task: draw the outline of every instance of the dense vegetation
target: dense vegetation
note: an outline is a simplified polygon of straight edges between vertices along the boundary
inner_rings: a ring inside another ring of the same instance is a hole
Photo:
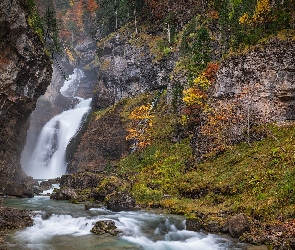
[[[44,43],[46,51],[52,59],[56,56],[53,55],[62,53],[61,41],[59,37],[59,30],[55,11],[53,6],[48,3],[46,9],[42,15],[39,14],[36,7],[35,0],[27,0],[28,9],[29,9],[28,21],[29,25],[33,28],[38,35],[41,41]]]

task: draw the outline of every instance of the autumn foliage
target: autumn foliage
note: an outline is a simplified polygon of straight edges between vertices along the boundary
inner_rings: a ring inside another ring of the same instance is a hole
[[[146,1],[153,15],[157,18],[163,18],[163,17],[165,14],[168,6],[168,2],[167,0],[163,1],[159,0],[148,0]]]
[[[152,127],[152,121],[153,115],[151,114],[152,108],[153,107],[149,104],[145,105],[143,105],[136,108],[132,111],[128,117],[130,120],[130,124],[128,130],[127,128],[128,134],[126,138],[128,140],[133,140],[134,142],[133,147],[132,145],[133,150],[137,150],[139,151],[151,144],[151,136],[150,132]]]
[[[239,125],[245,120],[245,113],[241,113],[239,108],[236,103],[229,101],[225,102],[224,99],[222,102],[220,101],[215,104],[214,107],[209,108],[205,113],[206,117],[206,122],[200,129],[200,134],[208,138],[202,142],[206,142],[202,146],[204,152],[209,152],[212,154],[222,152],[232,145],[232,141],[233,135],[237,135],[241,133]]]
[[[182,111],[183,114],[181,119],[181,123],[186,126],[189,131],[194,129],[200,122],[200,114],[207,108],[208,92],[210,85],[215,82],[216,78],[216,74],[218,69],[218,64],[214,63],[208,63],[206,70],[193,80],[193,85],[183,91],[183,102],[186,104]]]
[[[199,153],[204,157],[220,153],[231,147],[231,146],[240,141],[250,142],[252,138],[256,139],[259,137],[264,136],[265,131],[259,131],[256,126],[259,124],[268,122],[265,119],[266,115],[258,111],[256,107],[257,103],[259,100],[259,85],[254,85],[250,87],[243,87],[235,94],[234,98],[228,98],[211,103],[207,108],[202,115],[204,116],[203,123],[199,130],[199,144],[203,151]]]
[[[183,109],[182,113],[183,113],[181,121],[182,125],[186,126],[189,132],[193,132],[194,127],[200,122],[200,115],[202,111],[206,106],[208,96],[206,92],[210,84],[209,80],[206,78],[204,74],[202,74],[202,75],[195,79],[194,82],[193,86],[192,86],[188,88],[183,91],[183,102],[185,103],[185,107]]]
[[[251,17],[248,13],[244,13],[243,16],[241,16],[239,20],[240,24],[247,25],[256,25],[263,22],[267,21],[269,12],[270,12],[270,7],[269,0],[258,0],[255,9],[254,13]]]
[[[216,80],[216,76],[219,66],[217,63],[211,62],[209,63],[208,63],[207,67],[204,72],[204,76],[212,83],[214,83]]]
[[[83,29],[83,0],[79,0],[73,7],[73,15],[77,24],[77,26],[81,29]]]
[[[95,12],[98,8],[98,3],[97,5],[96,0],[87,0],[87,5],[86,7],[88,11],[89,11],[92,16],[94,16]]]

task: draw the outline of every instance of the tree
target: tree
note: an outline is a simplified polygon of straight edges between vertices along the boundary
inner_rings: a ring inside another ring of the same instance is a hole
[[[257,124],[261,123],[265,123],[263,114],[255,108],[255,102],[259,97],[258,85],[253,85],[251,86],[246,86],[241,88],[239,93],[236,93],[233,98],[228,98],[211,103],[202,115],[204,117],[202,126],[199,127],[198,143],[198,147],[201,152],[198,153],[204,157],[220,153],[229,148],[234,144],[240,141],[244,140],[250,144],[251,138],[251,133]]]
[[[218,64],[214,63],[208,63],[206,70],[193,80],[193,85],[183,91],[183,101],[185,105],[182,111],[181,124],[186,126],[189,133],[191,133],[194,131],[195,127],[199,125],[201,121],[201,115],[204,110],[208,108],[207,100],[208,102],[208,95],[207,93],[212,83],[215,82],[215,79],[218,68]]]
[[[73,15],[77,25],[79,27],[80,31],[82,31],[84,27],[83,20],[83,11],[84,13],[83,6],[83,0],[78,0],[73,7]]]
[[[87,4],[86,8],[90,13],[93,17],[95,15],[95,11],[97,10],[99,6],[96,2],[96,0],[87,0]]]
[[[241,16],[239,20],[240,24],[249,25],[256,25],[264,22],[268,20],[268,15],[270,12],[270,7],[269,0],[258,0],[253,14],[252,17],[247,13],[245,13]]]
[[[50,52],[52,57],[55,53],[61,53],[61,46],[59,36],[58,37],[59,30],[55,12],[53,8],[49,6],[48,6],[44,15],[42,19],[43,21],[44,39],[46,47]]]
[[[147,105],[143,105],[134,109],[130,114],[128,117],[131,121],[128,130],[129,133],[126,138],[128,140],[133,140],[134,142],[133,146],[132,147],[134,151],[139,150],[139,151],[151,144],[151,136],[150,131],[152,127],[152,121],[153,115],[151,114],[152,106],[153,105],[148,104]]]

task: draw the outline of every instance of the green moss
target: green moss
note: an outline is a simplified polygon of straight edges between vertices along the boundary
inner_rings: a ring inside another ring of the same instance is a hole
[[[29,14],[27,18],[27,21],[30,27],[35,31],[42,42],[44,41],[43,36],[43,26],[42,19],[37,12],[36,6],[35,4],[35,0],[27,0],[28,10],[29,8]]]
[[[188,138],[177,143],[171,141],[173,136],[177,119],[176,114],[170,112],[169,108],[166,104],[166,96],[165,92],[161,93],[156,92],[148,95],[143,95],[135,99],[126,101],[123,114],[125,120],[128,124],[128,114],[137,106],[144,104],[149,103],[158,98],[157,104],[154,108],[153,112],[152,129],[150,133],[152,144],[143,151],[139,152],[135,152],[129,155],[120,161],[118,168],[119,173],[127,175],[129,180],[132,184],[132,192],[138,203],[145,205],[158,204],[165,197],[178,194],[177,189],[172,180],[178,176],[182,175],[185,168],[187,160],[191,158],[191,150]]]
[[[110,177],[106,177],[103,179],[95,190],[98,193],[100,193],[106,196],[106,195],[114,192],[115,191],[124,191],[129,189],[129,183],[116,176],[108,176]]]

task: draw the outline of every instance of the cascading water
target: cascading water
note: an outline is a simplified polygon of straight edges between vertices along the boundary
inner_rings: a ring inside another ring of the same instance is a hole
[[[81,80],[84,76],[83,71],[79,69],[75,69],[73,74],[69,76],[70,80],[65,81],[60,91],[63,96],[70,98],[74,98],[78,102],[73,109],[64,111],[60,114],[55,116],[48,122],[44,126],[39,136],[34,150],[27,165],[24,169],[27,175],[34,177],[35,179],[54,178],[66,173],[66,148],[71,139],[77,132],[81,126],[81,122],[86,113],[90,110],[91,98],[85,99],[75,96]]]
[[[112,212],[102,207],[97,209],[85,210],[83,204],[73,204],[66,201],[54,201],[45,196],[36,196],[32,199],[22,199],[22,201],[14,199],[4,201],[4,205],[29,209],[35,211],[34,221],[34,225],[25,229],[20,230],[11,235],[6,240],[11,243],[4,249],[38,249],[51,250],[68,249],[75,250],[86,249],[93,250],[91,249],[107,250],[111,249],[122,250],[220,250],[243,250],[247,249],[246,245],[231,240],[217,235],[200,232],[195,232],[186,230],[184,217],[175,215],[165,215],[157,214],[141,211],[132,211]],[[90,231],[97,221],[110,220],[114,221],[116,226],[120,233],[116,237],[108,234],[98,235],[92,234]]]

